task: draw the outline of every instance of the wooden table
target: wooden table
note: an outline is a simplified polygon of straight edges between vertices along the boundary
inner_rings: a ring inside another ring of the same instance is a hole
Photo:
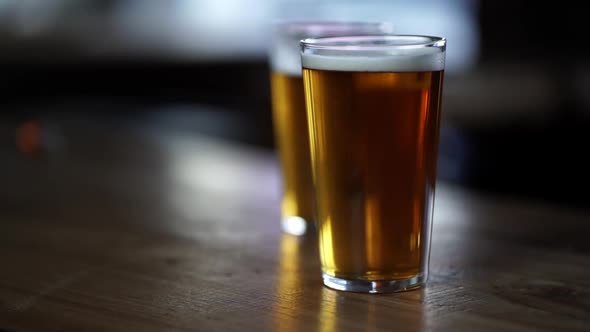
[[[370,295],[338,292],[322,286],[314,234],[300,238],[280,233],[278,206],[278,172],[274,155],[269,151],[203,137],[188,131],[176,131],[152,125],[130,126],[109,122],[74,120],[55,120],[61,136],[45,155],[32,158],[14,151],[11,126],[2,126],[0,208],[0,331],[258,331],[263,330],[318,331],[590,331],[590,214],[544,204],[487,196],[445,183],[438,185],[433,235],[430,283],[424,289],[388,295]]]

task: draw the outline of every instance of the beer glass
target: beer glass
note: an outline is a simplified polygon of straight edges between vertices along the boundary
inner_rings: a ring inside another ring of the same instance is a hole
[[[299,42],[302,38],[313,37],[364,34],[383,34],[391,32],[391,27],[388,23],[359,22],[283,21],[273,24],[272,40],[270,53],[271,75],[272,108],[275,139],[281,168],[282,186],[281,219],[282,228],[285,232],[297,235],[303,235],[315,220],[314,195],[310,165],[309,142],[301,68]]]
[[[389,35],[385,36],[344,36],[329,38],[306,39],[301,41],[301,56],[310,138],[312,169],[317,201],[319,245],[324,285],[338,290],[374,293],[394,292],[420,287],[427,279],[428,271],[432,217],[435,186],[441,98],[445,60],[446,38],[412,35]]]

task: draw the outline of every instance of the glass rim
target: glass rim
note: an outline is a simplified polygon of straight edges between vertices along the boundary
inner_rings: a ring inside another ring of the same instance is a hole
[[[363,29],[364,30],[377,31],[383,31],[387,30],[392,31],[393,27],[391,23],[383,21],[365,21],[353,20],[349,21],[343,20],[323,20],[317,19],[303,20],[287,20],[275,20],[272,24],[274,28],[292,33],[306,33],[311,31],[322,32],[328,32],[349,31],[353,36],[355,31],[359,31],[359,34],[363,34]]]
[[[446,46],[446,38],[437,36],[413,34],[366,34],[362,35],[355,35],[328,37],[308,38],[300,40],[300,45],[302,50],[316,49],[317,50],[366,51],[381,51],[395,49],[417,49],[431,47],[437,47],[441,48]]]

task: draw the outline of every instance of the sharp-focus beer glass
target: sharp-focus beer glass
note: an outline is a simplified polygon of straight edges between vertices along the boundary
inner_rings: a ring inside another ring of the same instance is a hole
[[[357,36],[309,39],[301,40],[301,55],[310,137],[313,178],[316,190],[320,252],[324,285],[339,290],[374,293],[392,292],[420,287],[427,280],[435,184],[441,98],[445,60],[446,39],[440,37],[405,35]]]
[[[370,22],[338,22],[284,21],[273,24],[273,35],[270,54],[273,121],[276,143],[281,167],[282,179],[282,229],[286,232],[297,235],[303,234],[315,220],[314,193],[310,164],[309,139],[307,125],[300,56],[300,47],[299,42],[302,38],[347,35],[374,34],[383,34],[391,32],[391,27],[388,23]]]

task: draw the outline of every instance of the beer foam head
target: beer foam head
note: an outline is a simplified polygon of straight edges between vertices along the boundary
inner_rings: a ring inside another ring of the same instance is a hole
[[[301,59],[303,68],[322,70],[360,72],[403,72],[426,71],[439,71],[444,69],[446,39],[437,37],[421,36],[391,35],[387,36],[359,36],[307,39],[302,41],[302,50]]]
[[[270,63],[272,70],[294,76],[301,76],[301,59],[300,46],[299,42],[303,39],[356,34],[376,34],[391,33],[392,29],[391,25],[387,23],[377,22],[340,22],[336,21],[332,22],[328,21],[287,21],[283,22],[275,22],[274,27],[272,44],[270,50]]]
[[[278,38],[273,44],[270,55],[270,62],[272,70],[293,76],[301,76],[302,67],[301,66],[301,58],[299,44],[299,40],[295,37],[291,39],[287,38]]]

